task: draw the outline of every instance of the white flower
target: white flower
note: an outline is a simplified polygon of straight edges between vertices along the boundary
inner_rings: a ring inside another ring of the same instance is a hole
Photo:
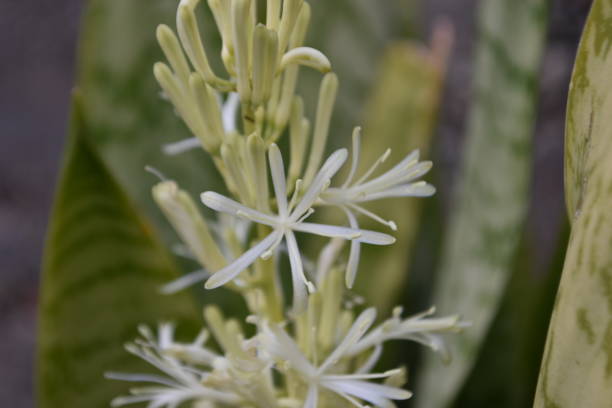
[[[167,376],[144,374],[106,373],[107,378],[133,382],[142,382],[156,384],[151,386],[130,389],[132,395],[115,398],[110,404],[115,407],[142,402],[149,402],[148,408],[176,408],[182,403],[188,401],[208,401],[226,404],[237,404],[243,399],[231,391],[204,386],[202,381],[209,373],[196,368],[187,362],[211,366],[215,365],[222,357],[204,347],[208,335],[203,331],[192,344],[183,344],[174,342],[173,337],[174,326],[168,324],[161,324],[157,341],[155,340],[151,331],[145,327],[141,327],[140,331],[144,339],[125,346],[128,351],[146,361],[163,372]]]
[[[388,157],[391,151],[389,148],[357,181],[353,181],[359,164],[361,141],[361,130],[358,126],[353,134],[352,164],[346,181],[339,187],[331,187],[322,192],[320,199],[322,204],[338,206],[345,212],[351,228],[359,229],[356,214],[361,214],[385,225],[395,231],[397,227],[394,222],[383,218],[364,208],[361,204],[381,199],[395,197],[426,197],[435,194],[435,187],[423,181],[415,181],[430,170],[432,165],[429,161],[419,162],[419,150],[413,151],[399,163],[389,170],[378,177],[370,178],[376,170]],[[346,286],[352,288],[355,280],[360,252],[360,241],[353,241],[351,245],[346,277]]]
[[[347,157],[347,149],[341,149],[332,154],[324,164],[301,199],[297,200],[298,187],[291,201],[287,201],[286,180],[283,161],[278,147],[273,143],[269,149],[269,162],[278,210],[278,214],[267,214],[248,207],[215,192],[204,192],[201,197],[203,203],[211,209],[235,215],[272,228],[272,232],[226,267],[214,273],[206,284],[206,288],[210,289],[222,286],[236,277],[260,257],[267,258],[283,239],[286,243],[292,272],[295,310],[299,312],[306,304],[306,288],[314,292],[314,286],[305,276],[300,253],[294,232],[299,231],[334,238],[342,238],[377,245],[391,245],[395,240],[392,236],[372,231],[329,225],[303,222],[313,211],[312,206],[329,184],[330,180],[344,163]]]
[[[374,379],[389,378],[399,371],[393,370],[382,373],[368,373],[373,363],[368,362],[354,374],[334,374],[334,367],[362,337],[372,324],[376,315],[375,309],[370,308],[361,313],[349,330],[344,338],[320,365],[313,364],[306,358],[292,338],[281,327],[264,324],[259,336],[263,348],[272,358],[278,362],[277,367],[282,370],[286,367],[297,374],[307,387],[304,408],[316,408],[320,392],[325,389],[339,395],[357,407],[364,408],[360,401],[366,401],[380,407],[394,407],[392,400],[404,400],[411,397],[411,393],[400,388],[368,381]]]
[[[356,355],[369,348],[378,346],[386,341],[393,340],[410,340],[429,347],[440,354],[443,360],[447,361],[450,360],[450,355],[441,334],[447,332],[459,332],[470,325],[468,322],[462,321],[458,315],[436,318],[427,318],[435,313],[435,307],[432,307],[426,311],[415,315],[403,320],[401,319],[402,307],[396,307],[393,312],[393,316],[374,329],[359,341],[353,344],[347,354],[350,355]]]

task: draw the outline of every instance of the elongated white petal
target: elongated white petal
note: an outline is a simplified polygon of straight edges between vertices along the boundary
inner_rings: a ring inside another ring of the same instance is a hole
[[[283,219],[287,218],[288,214],[287,192],[286,187],[286,180],[284,168],[284,165],[280,151],[276,144],[272,144],[269,148],[269,154],[268,154],[272,179],[279,212],[279,216]]]
[[[347,350],[351,348],[365,333],[373,323],[376,316],[376,310],[373,308],[368,308],[362,312],[353,324],[342,341],[326,359],[321,365],[318,370],[319,374],[325,372],[330,366],[335,364],[340,360]]]
[[[345,283],[348,289],[353,287],[355,280],[358,268],[360,256],[361,244],[360,240],[353,240],[351,243],[345,277]],[[349,225],[354,229],[359,228],[356,218],[349,210],[343,207],[349,221]]]
[[[233,279],[252,264],[260,256],[275,242],[282,233],[275,230],[262,240],[226,267],[214,273],[207,281],[205,287],[208,289],[213,289],[223,285]]]
[[[295,221],[310,208],[317,199],[322,191],[328,184],[331,179],[339,170],[347,159],[348,153],[346,149],[339,149],[332,154],[326,161],[317,174],[304,195],[302,199],[298,204],[292,213],[291,219]]]
[[[276,357],[289,362],[291,366],[307,378],[311,377],[315,374],[316,370],[312,364],[308,361],[292,338],[281,327],[273,326],[268,326],[262,335],[263,343],[266,348],[267,352]]]
[[[404,400],[408,399],[413,395],[410,392],[400,388],[364,381],[354,380],[339,380],[335,381],[325,381],[322,385],[333,390],[343,392],[374,404],[379,407],[386,408],[393,408],[394,406],[390,400]]]
[[[317,408],[318,400],[318,387],[315,385],[310,385],[305,402],[304,407],[305,408]]]
[[[201,144],[198,138],[192,137],[176,142],[163,145],[162,149],[165,154],[170,155],[177,155],[193,149],[200,148]]]
[[[352,137],[351,167],[349,173],[346,180],[342,186],[343,189],[348,187],[352,181],[355,174],[357,170],[360,156],[361,138],[361,127],[355,127]]]
[[[314,288],[312,284],[307,279],[304,273],[303,266],[300,253],[295,236],[292,231],[287,231],[285,236],[291,269],[292,277],[294,313],[301,313],[305,308],[307,303],[306,288]]]
[[[355,239],[361,239],[363,231],[345,227],[323,224],[302,222],[294,225],[291,229],[298,231],[334,238]]]
[[[210,276],[210,272],[200,269],[200,270],[190,273],[169,283],[165,285],[160,289],[161,293],[166,294],[172,294],[180,291],[188,287],[193,285],[206,279]]]
[[[375,245],[389,245],[394,244],[396,240],[393,236],[386,234],[368,230],[361,230],[361,235],[358,239],[360,242]]]
[[[155,383],[172,387],[179,387],[180,384],[165,377],[157,375],[149,374],[139,374],[123,373],[109,372],[104,374],[104,377],[108,379],[124,381],[133,382],[142,382]]]
[[[375,366],[378,362],[382,353],[383,348],[382,345],[377,345],[372,352],[366,361],[356,372],[358,374],[362,374],[369,373]]]
[[[266,214],[241,204],[216,192],[208,191],[201,194],[201,201],[205,205],[213,210],[229,214],[274,227],[278,222],[274,216]]]

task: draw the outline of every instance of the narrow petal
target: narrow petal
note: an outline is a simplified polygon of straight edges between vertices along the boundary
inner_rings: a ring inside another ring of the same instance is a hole
[[[318,387],[315,385],[310,385],[305,402],[304,407],[305,408],[317,408],[318,400]]]
[[[291,269],[292,277],[294,313],[300,313],[305,309],[307,302],[306,289],[314,286],[309,282],[304,273],[303,266],[300,253],[295,236],[292,231],[288,231],[285,236]]]
[[[346,180],[342,186],[343,189],[348,187],[353,179],[357,170],[359,160],[360,156],[361,136],[361,127],[355,127],[352,137],[351,166],[349,174]]]
[[[336,362],[340,360],[347,350],[359,341],[359,340],[371,326],[376,316],[376,310],[373,308],[368,308],[362,312],[353,324],[342,341],[327,358],[319,368],[317,372],[322,373],[332,365],[336,364]]]
[[[208,289],[213,289],[223,285],[233,279],[252,264],[254,261],[272,245],[277,241],[281,232],[275,230],[262,240],[226,267],[214,273],[208,280],[204,286]]]
[[[266,214],[243,205],[233,200],[215,192],[208,191],[201,194],[201,201],[208,207],[216,211],[226,213],[270,226],[274,226],[278,224],[277,220],[274,216]]]
[[[392,235],[377,232],[368,230],[358,230],[361,231],[361,235],[358,239],[359,242],[375,245],[389,245],[394,244],[396,240]]]
[[[302,222],[291,227],[294,230],[333,238],[356,239],[361,239],[363,231],[350,228],[323,224]]]
[[[348,289],[352,288],[355,280],[356,276],[358,270],[361,246],[361,242],[358,240],[352,240],[351,243],[348,261],[346,270],[345,279],[345,283]],[[349,220],[349,225],[354,229],[358,229],[359,227],[357,220],[353,213],[346,208],[344,206],[343,209]]]
[[[280,217],[285,220],[288,215],[288,207],[287,198],[286,181],[284,165],[280,151],[276,144],[272,144],[269,148],[268,156],[272,179]]]
[[[160,290],[161,293],[166,294],[173,294],[206,279],[210,276],[210,272],[202,269],[193,272],[185,275],[163,286]]]
[[[338,380],[336,381],[325,381],[322,385],[336,391],[340,391],[372,403],[379,407],[388,408],[395,407],[390,400],[405,400],[411,397],[412,393],[406,390],[399,388],[365,381],[353,380]]]

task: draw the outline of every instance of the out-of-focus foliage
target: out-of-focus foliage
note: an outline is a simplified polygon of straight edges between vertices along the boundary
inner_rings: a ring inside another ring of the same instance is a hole
[[[434,131],[446,66],[446,59],[452,40],[452,34],[448,26],[441,27],[434,39],[431,50],[410,42],[398,43],[388,48],[379,71],[377,82],[367,106],[362,147],[362,163],[374,163],[383,152],[380,146],[392,146],[392,153],[388,161],[394,164],[414,149],[419,149],[423,160],[429,159],[430,144]],[[379,201],[367,207],[398,224],[398,231],[393,234],[398,239],[394,245],[383,247],[364,246],[357,287],[357,293],[363,294],[368,302],[377,307],[383,317],[400,301],[399,297],[408,279],[408,267],[420,223],[421,205],[428,203],[422,199],[408,198],[409,199]],[[363,223],[364,228],[379,229],[381,224],[368,220]],[[359,172],[364,173],[368,168],[361,168]]]
[[[451,405],[475,362],[481,345],[496,314],[513,266],[526,216],[531,168],[531,149],[536,105],[537,77],[541,59],[547,23],[547,1],[533,0],[518,2],[510,0],[490,0],[481,2],[479,13],[479,32],[474,79],[475,83],[464,162],[451,221],[447,231],[433,301],[440,313],[460,313],[472,322],[472,327],[459,337],[452,364],[445,365],[433,356],[427,356],[416,394],[424,396],[417,405],[429,408],[439,408]]]
[[[559,236],[556,250],[550,264],[545,270],[537,270],[532,260],[536,257],[535,250],[537,243],[524,239],[513,266],[513,273],[501,302],[500,308],[485,339],[475,364],[454,405],[456,407],[524,408],[531,405],[534,397],[547,330],[562,269],[567,246],[569,226],[564,225]]]
[[[566,197],[571,223],[570,239],[562,277],[548,335],[534,407],[551,408],[588,407],[599,408],[609,407],[612,400],[612,125],[610,120],[612,107],[612,0],[595,0],[580,44],[571,84],[567,114],[565,164]]]
[[[177,322],[183,328],[195,330],[199,314],[192,300],[184,295],[169,297],[162,296],[158,291],[160,285],[178,276],[176,268],[150,226],[138,213],[91,146],[87,135],[89,128],[77,97],[74,103],[69,143],[51,220],[45,253],[40,305],[38,366],[39,406],[43,408],[83,407],[99,408],[108,407],[109,401],[123,390],[123,386],[104,379],[104,372],[110,370],[142,370],[142,365],[123,350],[123,344],[134,337],[139,323],[156,325],[159,320],[167,319]]]

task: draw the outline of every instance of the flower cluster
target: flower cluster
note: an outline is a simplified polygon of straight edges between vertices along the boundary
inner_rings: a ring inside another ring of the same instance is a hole
[[[109,378],[153,384],[131,390],[131,395],[114,399],[114,406],[148,401],[150,408],[176,407],[187,402],[196,407],[364,407],[363,403],[392,408],[394,400],[408,399],[411,394],[401,388],[405,382],[404,369],[374,372],[385,342],[399,339],[416,341],[446,355],[441,333],[458,331],[466,325],[457,317],[431,318],[433,310],[405,319],[397,307],[391,318],[374,327],[377,312],[371,307],[358,313],[354,302],[345,301],[356,277],[362,244],[391,245],[396,241],[390,234],[359,228],[359,216],[370,217],[394,231],[398,226],[365,208],[368,202],[395,197],[425,197],[434,194],[434,187],[419,179],[431,168],[431,162],[422,162],[415,151],[384,173],[378,167],[389,157],[389,149],[363,174],[359,176],[361,129],[355,128],[348,176],[342,184],[334,180],[349,157],[348,149],[339,149],[325,159],[324,154],[339,81],[324,54],[303,44],[310,19],[310,6],[303,0],[267,0],[265,15],[259,23],[256,0],[207,0],[224,43],[220,58],[228,77],[224,79],[211,68],[195,13],[199,0],[181,0],[177,13],[177,34],[165,24],[157,29],[157,37],[168,63],[155,63],[154,74],[167,98],[195,137],[164,146],[169,155],[200,147],[211,156],[229,191],[229,197],[209,190],[201,194],[201,203],[219,214],[214,222],[201,215],[199,204],[174,181],[162,181],[153,188],[154,199],[183,242],[186,252],[201,268],[161,288],[167,294],[205,280],[207,290],[224,286],[242,295],[251,313],[246,320],[255,330],[245,329],[236,319],[226,319],[215,306],[206,307],[204,315],[218,348],[208,343],[209,335],[206,329],[191,344],[176,341],[172,324],[161,324],[157,334],[142,326],[140,339],[126,349],[149,363],[165,375],[108,373]],[[295,93],[301,67],[313,68],[323,73],[314,125],[305,117],[302,99]],[[297,241],[303,233],[329,240],[314,263],[309,260]],[[309,220],[315,210],[335,207],[346,215],[347,225],[322,224]],[[287,167],[276,142],[286,133],[289,138],[289,161]],[[287,310],[281,282],[289,277],[292,285],[291,309]],[[279,261],[286,252],[290,264],[287,274]],[[346,241],[350,241],[347,257],[342,250]]]

